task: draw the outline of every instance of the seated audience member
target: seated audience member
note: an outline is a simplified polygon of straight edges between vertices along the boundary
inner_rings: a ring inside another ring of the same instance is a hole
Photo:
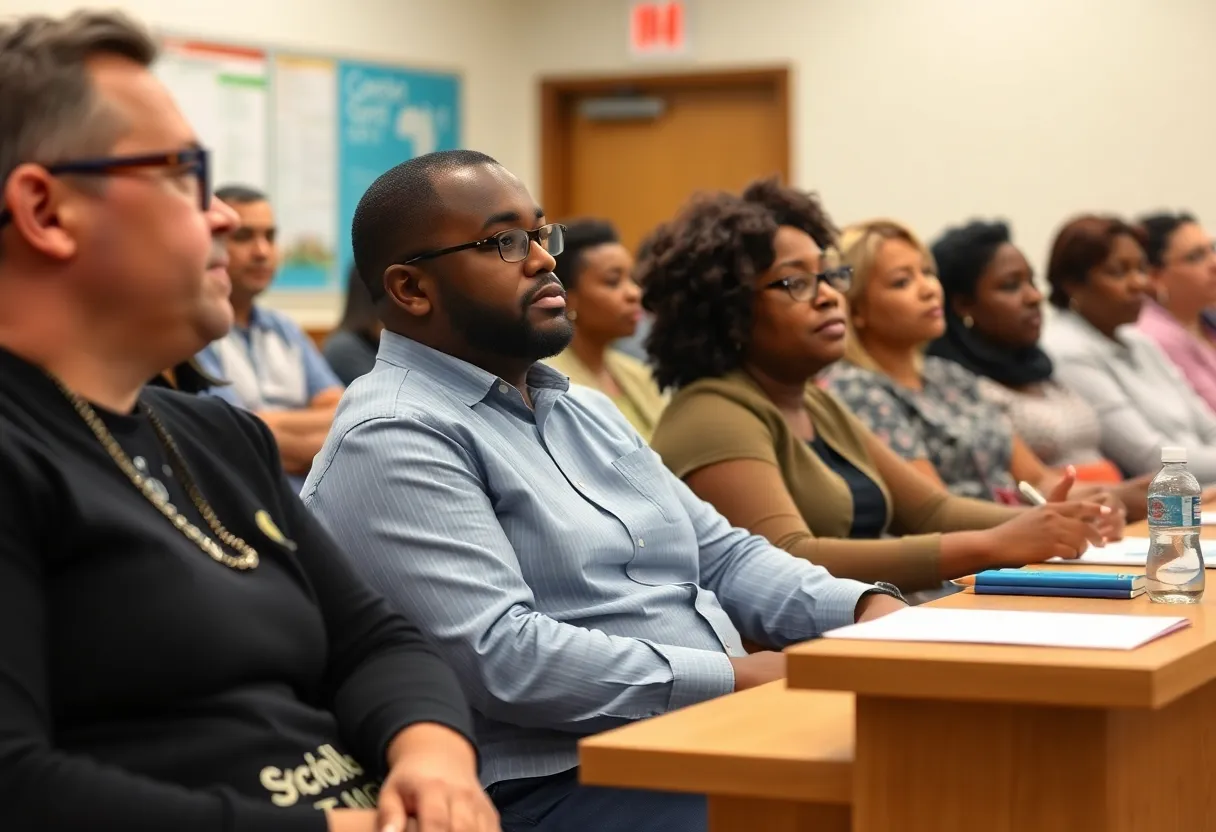
[[[386,324],[376,367],[347,393],[303,493],[306,503],[354,554],[367,573],[447,651],[472,701],[486,784],[509,830],[704,830],[706,821],[703,797],[580,787],[576,742],[583,736],[783,677],[783,657],[775,652],[745,653],[742,638],[776,648],[904,607],[895,590],[838,578],[730,525],[673,477],[606,396],[593,389],[568,385],[568,378],[539,361],[565,349],[572,336],[563,288],[552,272],[564,239],[517,178],[484,154],[461,150],[422,155],[385,172],[365,193],[354,215],[354,257]]]
[[[653,324],[652,317],[645,310],[633,334],[614,343],[613,348],[618,350],[642,363],[647,363],[649,359],[645,345]],[[649,238],[644,240],[639,244],[636,254],[636,260],[648,255],[647,247],[649,243]]]
[[[571,383],[594,388],[607,395],[643,438],[648,441],[665,403],[647,365],[612,347],[615,341],[632,336],[643,316],[640,290],[634,278],[634,260],[610,224],[595,219],[571,222],[565,229],[563,252],[556,256],[555,273],[567,292],[567,317],[573,325],[574,334],[569,346],[558,355],[546,360],[547,364],[569,377]]]
[[[671,470],[728,519],[840,577],[890,581],[909,591],[939,586],[942,581],[987,568],[1039,562],[1052,552],[1070,558],[1087,546],[1085,523],[1059,516],[1078,508],[1054,506],[1027,511],[951,496],[887,448],[831,395],[810,383],[819,372],[842,357],[846,335],[842,292],[848,288],[848,269],[833,268],[824,251],[833,245],[835,230],[814,197],[766,180],[752,185],[740,197],[725,193],[697,198],[658,233],[664,256],[639,262],[646,303],[656,320],[650,343],[653,362],[662,385],[678,390],[660,421],[651,444]],[[912,537],[879,540],[889,530]]]
[[[347,293],[343,315],[338,327],[328,337],[323,345],[322,354],[343,385],[349,385],[357,378],[367,373],[374,366],[381,332],[383,328],[365,283],[360,278],[356,269],[351,268],[347,278]]]
[[[1216,254],[1211,236],[1188,214],[1157,214],[1141,218],[1137,229],[1148,261],[1151,291],[1142,308],[1136,329],[1155,343],[1174,364],[1194,390],[1212,410],[1216,413],[1216,329],[1204,319],[1203,311],[1216,304]]]
[[[644,364],[648,359],[645,350],[645,343],[651,329],[652,322],[649,316],[644,313],[633,334],[617,341],[613,345],[613,349],[618,351]]]
[[[1155,473],[1160,467],[1160,449],[1164,444],[1187,447],[1189,469],[1204,484],[1216,483],[1216,417],[1156,345],[1132,326],[1137,321],[1149,286],[1145,256],[1134,228],[1115,218],[1087,215],[1072,219],[1056,234],[1046,276],[1051,288],[1050,301],[1059,311],[1046,324],[1042,345],[1054,361],[1056,378],[1086,400],[1096,411],[1102,427],[1102,452],[1129,475]]]
[[[1044,464],[1057,468],[1073,465],[1081,482],[1118,483],[1124,478],[1118,467],[1100,454],[1101,427],[1096,413],[1086,400],[1054,379],[1052,362],[1039,345],[1042,326],[1042,299],[1028,260],[1013,242],[1006,223],[977,221],[948,230],[932,247],[944,294],[945,333],[929,345],[927,353],[955,362],[978,376],[982,394],[999,404],[1009,416],[1015,433]],[[1144,519],[1148,477],[1120,485],[1113,490],[1128,507],[1130,520]]]
[[[1063,474],[1047,468],[1015,433],[1003,408],[982,395],[978,376],[954,362],[923,354],[926,346],[945,332],[943,293],[931,253],[907,227],[890,220],[877,220],[846,228],[839,239],[843,263],[853,268],[853,280],[848,294],[850,334],[845,346],[845,360],[828,373],[829,388],[886,444],[926,476],[960,496],[1017,503],[1017,483],[1024,480],[1044,493],[1054,490]]]
[[[0,26],[0,112],[25,115],[0,121],[3,210],[0,223],[0,628],[0,784],[5,830],[166,832],[404,830],[409,813],[425,828],[486,832],[499,827],[477,780],[470,716],[454,673],[418,631],[371,590],[283,481],[273,438],[260,421],[220,400],[145,386],[161,367],[176,367],[233,323],[221,237],[237,226],[234,211],[209,195],[208,158],[165,87],[148,71],[157,51],[150,35],[118,13],[78,12],[61,20],[32,16]]]
[[[202,368],[230,383],[207,392],[255,413],[266,423],[277,441],[289,481],[298,489],[327,433],[343,386],[306,333],[286,315],[254,302],[271,284],[278,266],[275,219],[265,194],[239,185],[218,189],[217,196],[235,209],[241,222],[227,241],[228,270],[232,284],[231,299],[236,321],[228,335],[207,346],[197,357]]]

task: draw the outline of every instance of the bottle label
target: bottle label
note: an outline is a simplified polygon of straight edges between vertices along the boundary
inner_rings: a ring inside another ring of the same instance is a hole
[[[1163,527],[1200,527],[1202,523],[1202,503],[1199,497],[1189,496],[1157,495],[1148,497],[1148,526]]]

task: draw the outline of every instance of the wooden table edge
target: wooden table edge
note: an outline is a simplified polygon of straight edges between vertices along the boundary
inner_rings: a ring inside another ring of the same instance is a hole
[[[966,663],[913,656],[899,657],[869,657],[792,653],[787,656],[787,683],[791,689],[848,692],[861,696],[1102,708],[1158,708],[1204,684],[1206,679],[1192,685],[1188,679],[1177,679],[1166,685],[1170,669],[1084,668],[1065,666],[1004,664],[998,661]]]
[[[770,799],[851,806],[853,794],[853,760],[805,761],[750,755],[730,755],[649,748],[639,749],[604,743],[600,745],[590,738],[579,743],[580,782],[590,785],[703,794],[707,795]],[[744,759],[747,766],[746,777],[740,777],[739,767]]]

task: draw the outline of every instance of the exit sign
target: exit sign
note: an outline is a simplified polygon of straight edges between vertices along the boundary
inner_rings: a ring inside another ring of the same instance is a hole
[[[672,2],[632,2],[630,8],[629,46],[632,53],[639,56],[653,56],[682,55],[688,53],[687,16],[686,3],[676,0]]]

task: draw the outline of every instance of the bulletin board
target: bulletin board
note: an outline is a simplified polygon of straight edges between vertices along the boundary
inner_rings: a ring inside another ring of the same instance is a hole
[[[163,51],[154,71],[167,84],[213,157],[213,184],[245,184],[268,192],[276,213],[282,264],[274,286],[275,291],[341,291],[353,258],[349,233],[357,202],[376,177],[399,162],[428,152],[461,147],[461,77],[453,73],[167,36],[162,39]]]

